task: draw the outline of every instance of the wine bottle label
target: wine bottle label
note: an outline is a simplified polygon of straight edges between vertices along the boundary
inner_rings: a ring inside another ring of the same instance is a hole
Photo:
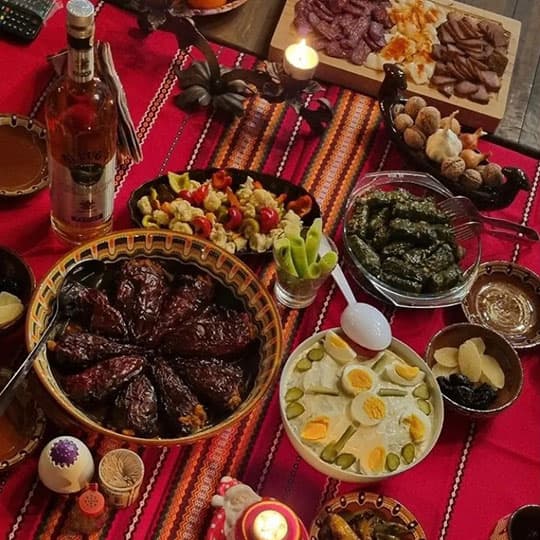
[[[112,216],[114,195],[115,156],[104,166],[93,164],[89,165],[75,166],[70,169],[57,161],[49,154],[49,172],[51,180],[51,192],[52,214],[57,219],[75,226],[81,226],[90,225],[109,220]]]
[[[68,76],[74,81],[78,83],[84,83],[92,80],[94,76],[94,51],[92,47],[87,49],[82,49],[70,48],[68,54]]]

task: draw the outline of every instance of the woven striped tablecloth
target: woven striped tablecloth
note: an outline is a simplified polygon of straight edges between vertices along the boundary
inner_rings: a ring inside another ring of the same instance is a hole
[[[404,169],[406,165],[387,139],[375,100],[336,86],[326,87],[325,96],[335,108],[335,118],[322,137],[313,136],[293,110],[258,99],[250,100],[243,118],[225,125],[206,110],[187,115],[173,105],[172,98],[178,91],[173,67],[187,67],[192,60],[188,53],[177,50],[174,36],[159,31],[143,39],[132,15],[99,1],[96,37],[110,42],[146,158],[140,165],[126,163],[117,169],[114,229],[131,227],[126,204],[132,190],[144,182],[169,170],[226,166],[265,171],[304,186],[319,202],[327,231],[340,243],[342,214],[351,193],[364,173],[384,169]],[[219,436],[191,447],[137,449],[144,461],[147,472],[139,500],[130,508],[112,514],[102,532],[91,537],[112,540],[123,539],[202,540],[211,516],[210,500],[223,474],[240,478],[263,495],[276,497],[293,507],[308,526],[323,503],[338,494],[360,488],[324,477],[302,461],[292,448],[280,423],[277,384],[248,418]],[[397,498],[417,516],[429,539],[478,540],[488,537],[498,518],[525,503],[540,502],[540,367],[537,350],[522,354],[525,380],[522,396],[512,408],[487,423],[476,423],[448,413],[441,438],[432,453],[413,470],[367,489]],[[15,468],[0,475],[0,539],[54,539],[60,534],[74,500],[52,494],[41,485],[36,474],[37,453]],[[25,47],[0,42],[0,69],[4,75],[0,88],[0,101],[3,111],[42,116],[42,100],[52,74],[44,56],[64,47],[64,11],[59,12],[49,21],[36,41]],[[49,198],[46,190],[30,198],[0,202],[0,243],[17,250],[31,265],[38,279],[67,250],[54,237],[49,226]],[[314,305],[304,311],[282,310],[286,354],[313,332],[338,325],[345,301],[330,279],[321,290]],[[444,325],[464,320],[460,309],[410,311],[392,309],[358,291],[359,299],[375,303],[391,320],[394,335],[422,354],[431,336]],[[486,143],[498,162],[522,167],[534,182],[530,193],[521,193],[511,207],[495,214],[540,228],[539,167],[537,160]],[[501,259],[520,263],[540,272],[540,247],[527,248],[483,237],[483,260]],[[216,45],[215,49],[221,65],[254,68],[257,59]],[[83,436],[97,458],[117,443],[95,436]],[[274,274],[271,266],[260,269],[260,278],[267,287],[273,287]],[[13,338],[0,343],[3,352],[21,345]],[[51,427],[48,438],[59,434]]]

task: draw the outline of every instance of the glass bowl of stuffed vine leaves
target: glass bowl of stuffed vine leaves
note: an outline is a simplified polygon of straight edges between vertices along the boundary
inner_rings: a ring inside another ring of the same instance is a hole
[[[26,329],[27,346],[31,349],[40,338],[51,316],[51,310],[66,273],[82,259],[100,259],[104,264],[95,265],[79,279],[62,288],[61,310],[53,334],[37,358],[34,367],[48,415],[60,426],[83,428],[106,436],[141,445],[167,445],[190,444],[212,436],[230,427],[250,412],[267,391],[276,375],[282,354],[281,322],[275,303],[266,288],[242,261],[210,242],[196,237],[165,231],[142,231],[138,229],[113,233],[75,248],[53,266],[38,286],[30,305]]]
[[[481,256],[480,227],[474,219],[462,218],[458,221],[450,219],[439,207],[439,203],[453,194],[430,175],[403,171],[390,171],[365,175],[350,200],[344,220],[344,243],[346,256],[353,273],[367,282],[368,287],[398,307],[426,308],[452,306],[461,303],[476,278]]]

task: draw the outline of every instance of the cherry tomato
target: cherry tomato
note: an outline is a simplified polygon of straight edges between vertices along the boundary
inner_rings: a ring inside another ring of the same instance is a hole
[[[261,232],[266,234],[278,226],[279,222],[279,215],[276,209],[267,207],[259,209],[259,220],[260,224]]]
[[[238,229],[242,222],[243,218],[243,214],[240,208],[234,207],[230,207],[228,211],[228,220],[224,223],[224,227],[228,230],[234,230]]]
[[[197,216],[191,220],[191,224],[195,232],[200,236],[204,238],[208,238],[212,230],[212,225],[211,221],[207,218],[202,216]]]
[[[219,170],[212,174],[212,184],[215,189],[219,190],[223,190],[228,187],[232,184],[232,177],[223,170]]]
[[[178,192],[178,197],[179,197],[184,200],[185,200],[191,204],[193,200],[192,197],[192,192],[188,191],[190,190],[183,189]]]
[[[197,206],[202,206],[205,199],[208,193],[209,189],[209,184],[203,184],[194,191],[192,193],[191,191],[192,203],[193,204]]]

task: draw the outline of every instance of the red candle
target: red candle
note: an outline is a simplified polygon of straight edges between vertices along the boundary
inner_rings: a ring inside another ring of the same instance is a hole
[[[247,508],[237,521],[235,531],[235,540],[308,540],[308,534],[304,526],[296,514],[286,505],[278,501],[271,499],[263,499]]]

